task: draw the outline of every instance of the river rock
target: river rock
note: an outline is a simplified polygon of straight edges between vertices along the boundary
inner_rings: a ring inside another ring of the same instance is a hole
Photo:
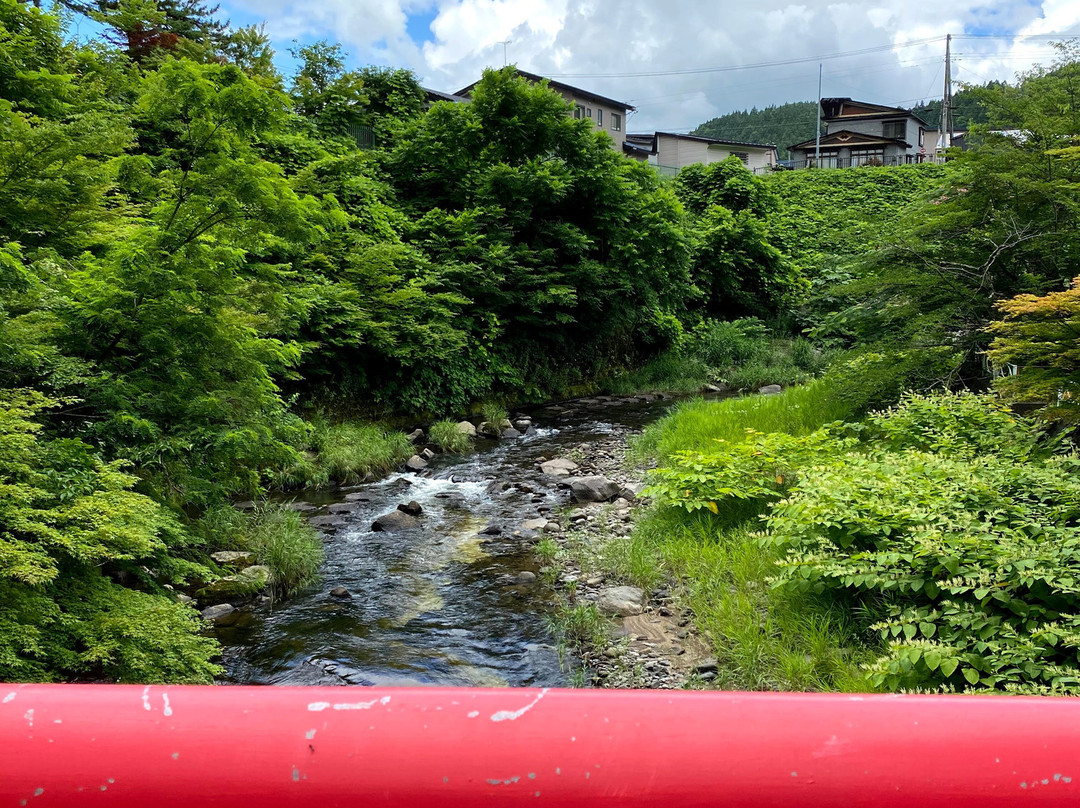
[[[421,506],[417,501],[414,500],[407,503],[402,503],[397,506],[398,511],[400,511],[410,516],[418,517],[422,514],[423,510]]]
[[[345,514],[352,513],[358,510],[361,506],[352,500],[344,502],[331,504],[328,509],[331,514]]]
[[[529,519],[522,523],[522,530],[538,531],[543,530],[548,523],[548,520],[544,518]]]
[[[502,534],[502,528],[497,525],[488,525],[479,531],[479,535],[483,535],[496,536]]]
[[[578,502],[604,502],[614,497],[619,492],[620,486],[600,474],[591,476],[581,477],[570,480],[571,491]]]
[[[537,577],[535,573],[530,571],[521,571],[517,577],[517,583],[532,583],[536,581]]]
[[[419,521],[416,517],[399,510],[394,510],[377,518],[373,523],[371,527],[372,531],[391,531],[413,529],[419,527]]]
[[[427,461],[418,455],[414,455],[405,462],[405,467],[411,471],[418,472],[426,468],[428,464]]]
[[[597,607],[604,614],[619,616],[629,616],[639,614],[643,611],[645,600],[645,594],[640,588],[629,586],[619,586],[601,589],[597,598]]]
[[[317,510],[317,506],[307,502],[301,501],[293,501],[285,505],[285,509],[301,512],[305,512],[315,510]]]
[[[240,567],[246,567],[255,564],[255,558],[253,554],[249,552],[235,551],[220,551],[211,554],[211,558],[219,564],[225,564]]]
[[[195,603],[195,599],[187,595],[179,592],[176,596],[178,602],[184,605],[191,605]]]
[[[540,468],[543,473],[554,476],[569,476],[570,473],[578,468],[578,464],[566,458],[554,458],[540,464]]]
[[[348,493],[344,498],[345,501],[350,502],[368,502],[372,499],[369,494],[362,492]]]
[[[705,393],[718,394],[728,393],[732,390],[729,385],[722,383],[713,383],[709,384],[706,384],[702,386],[701,392]]]
[[[531,419],[525,418],[522,418],[514,420],[513,425],[516,429],[523,431],[527,430],[533,425]]]
[[[642,492],[646,486],[644,483],[629,483],[622,486],[619,492],[619,496],[625,500],[632,501],[640,497]]]
[[[244,511],[250,511],[254,510],[256,506],[254,501],[250,500],[247,500],[234,503],[233,507],[239,510]]]
[[[308,524],[315,527],[340,527],[345,525],[347,520],[339,514],[332,514],[313,517],[306,520]]]
[[[331,589],[329,593],[332,597],[346,599],[352,598],[351,594],[347,588],[339,585]]]
[[[457,424],[458,431],[470,437],[476,437],[477,433],[476,427],[470,422],[466,421],[462,421]]]
[[[758,393],[764,395],[773,395],[781,393],[783,388],[779,385],[775,384],[770,384],[759,388]]]
[[[222,603],[204,609],[201,613],[202,618],[207,621],[219,626],[225,626],[232,625],[238,619],[239,615],[235,607],[227,603]]]
[[[253,565],[242,570],[236,574],[217,579],[198,591],[198,598],[205,602],[221,602],[233,599],[250,597],[270,585],[272,575],[269,567],[262,565]]]
[[[522,433],[513,427],[505,429],[501,432],[501,437],[504,439],[512,439],[521,437]]]

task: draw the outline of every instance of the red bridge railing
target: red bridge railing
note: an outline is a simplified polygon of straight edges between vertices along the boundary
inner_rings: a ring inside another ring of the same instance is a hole
[[[136,806],[140,808],[396,806],[554,805],[559,806],[876,806],[919,806],[1080,805],[1080,700],[1009,697],[816,695],[638,691],[0,685],[0,806]]]

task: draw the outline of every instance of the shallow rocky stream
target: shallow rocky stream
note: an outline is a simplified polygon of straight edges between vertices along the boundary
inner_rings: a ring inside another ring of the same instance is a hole
[[[295,495],[293,505],[324,530],[326,558],[318,584],[277,604],[263,604],[217,634],[224,647],[227,683],[294,685],[397,685],[554,686],[569,684],[551,642],[546,620],[551,606],[551,592],[537,579],[538,565],[531,549],[540,534],[523,526],[529,520],[553,515],[572,502],[565,480],[541,473],[539,461],[582,451],[578,447],[636,430],[662,415],[672,402],[646,396],[623,399],[599,397],[529,413],[535,426],[525,436],[498,441],[479,438],[471,454],[436,456],[426,470],[396,474],[366,485]],[[418,529],[384,532],[371,530],[375,519],[412,500],[423,508]],[[348,589],[348,596],[332,596],[335,586]]]

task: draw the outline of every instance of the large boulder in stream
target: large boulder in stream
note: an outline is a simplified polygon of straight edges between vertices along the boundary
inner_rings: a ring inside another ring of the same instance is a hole
[[[415,529],[420,526],[419,519],[415,516],[409,514],[401,510],[394,510],[377,518],[373,523],[371,529],[376,532],[383,531],[389,532],[401,530]]]
[[[758,393],[764,395],[775,395],[782,392],[782,386],[775,384],[770,384],[759,388]]]
[[[571,491],[578,502],[605,502],[619,494],[620,486],[616,483],[599,474],[593,476],[581,477],[570,480]]]
[[[411,471],[418,472],[426,468],[428,464],[427,461],[418,455],[414,455],[405,462],[405,467]]]
[[[477,435],[476,427],[471,423],[467,421],[462,421],[457,424],[457,430],[463,434],[475,438]]]

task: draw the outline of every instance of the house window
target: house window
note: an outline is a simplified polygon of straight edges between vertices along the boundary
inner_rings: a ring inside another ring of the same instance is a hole
[[[850,158],[852,166],[871,165],[882,165],[884,161],[884,149],[852,149]]]
[[[581,105],[576,105],[574,111],[574,119],[582,119],[585,115],[585,107]]]
[[[749,164],[749,153],[745,152],[731,152],[731,154],[741,160],[744,166]]]
[[[924,146],[924,142],[925,130],[920,126],[918,137],[918,144],[920,147]]]
[[[887,138],[902,139],[906,136],[906,121],[890,121],[883,124],[883,136]]]
[[[586,112],[587,117],[591,119],[593,116],[593,110],[592,108],[588,108],[587,107]]]
[[[597,126],[603,126],[603,109],[598,108],[596,112],[596,122]]]
[[[622,121],[622,116],[617,113],[612,113],[610,117],[611,117],[611,129],[614,131],[621,131]]]

